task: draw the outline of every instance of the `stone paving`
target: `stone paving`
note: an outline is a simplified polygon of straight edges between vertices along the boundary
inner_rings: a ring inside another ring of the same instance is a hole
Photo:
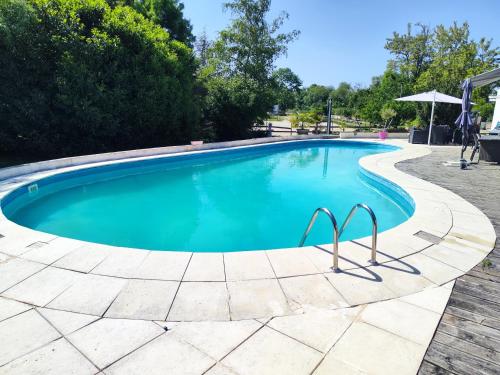
[[[0,224],[0,298],[0,374],[34,373],[179,374],[325,374],[329,373],[414,374],[418,369],[450,294],[454,280],[478,263],[493,247],[496,237],[490,222],[481,211],[449,191],[398,171],[393,165],[398,161],[427,154],[429,149],[395,142],[404,149],[391,153],[374,155],[360,160],[361,166],[399,184],[414,198],[417,210],[410,220],[379,235],[379,265],[368,265],[370,237],[340,244],[340,273],[331,272],[331,245],[290,249],[219,254],[156,252],[99,245],[52,236],[20,227],[2,218]],[[40,176],[36,174],[18,178],[3,185],[3,193]]]

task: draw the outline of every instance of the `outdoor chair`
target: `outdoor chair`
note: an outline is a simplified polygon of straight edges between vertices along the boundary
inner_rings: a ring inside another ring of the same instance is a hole
[[[500,136],[496,135],[486,135],[488,136],[483,136],[479,139],[480,145],[480,150],[479,159],[483,161],[500,163]]]

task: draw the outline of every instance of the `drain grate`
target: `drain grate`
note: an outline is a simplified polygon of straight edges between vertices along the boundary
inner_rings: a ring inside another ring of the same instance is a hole
[[[36,242],[35,242],[27,246],[29,248],[40,248],[48,244],[46,242],[38,241]]]
[[[432,234],[425,231],[419,231],[413,235],[432,243],[437,245],[438,244],[442,241],[442,238]]]

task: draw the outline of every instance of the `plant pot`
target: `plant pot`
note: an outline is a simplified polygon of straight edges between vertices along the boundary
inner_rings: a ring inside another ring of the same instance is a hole
[[[202,145],[203,143],[203,141],[191,141],[191,145],[196,146]]]
[[[388,132],[385,130],[381,131],[380,130],[378,134],[379,138],[379,139],[384,140],[388,137]]]
[[[300,128],[296,130],[298,135],[305,135],[309,134],[309,129],[300,129]]]

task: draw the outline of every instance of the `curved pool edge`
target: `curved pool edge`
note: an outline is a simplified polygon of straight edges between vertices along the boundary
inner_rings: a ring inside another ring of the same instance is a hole
[[[480,210],[452,192],[397,170],[394,165],[399,161],[426,155],[431,151],[425,146],[417,146],[397,141],[384,141],[401,148],[396,151],[368,156],[360,159],[360,167],[405,189],[415,202],[415,213],[407,221],[379,235],[379,266],[367,264],[370,237],[340,243],[340,268],[347,272],[338,274],[330,272],[331,255],[321,250],[331,250],[331,245],[287,249],[262,250],[217,254],[162,252],[149,251],[101,245],[53,236],[23,227],[11,222],[1,214],[0,223],[0,252],[13,259],[40,265],[45,270],[56,269],[78,279],[86,277],[175,281],[181,284],[195,282],[210,288],[219,283],[225,283],[230,295],[238,284],[265,283],[288,283],[292,280],[300,284],[311,278],[323,275],[340,295],[339,299],[321,307],[337,308],[384,300],[414,293],[424,289],[445,284],[466,272],[484,258],[494,245],[496,236],[491,223]],[[345,277],[355,277],[361,273],[380,274],[376,292],[360,300],[357,289],[346,283]],[[61,171],[57,169],[11,178],[0,183],[2,196],[18,186]],[[36,296],[19,293],[13,285],[0,291],[5,296],[37,306],[45,306]],[[252,311],[221,316],[214,320],[260,318],[270,314]],[[87,270],[81,266],[83,259],[91,257],[89,247],[102,253],[102,258]],[[302,304],[301,308],[279,308],[272,311],[273,316],[295,314],[308,304]],[[162,267],[172,263],[184,264],[184,271],[166,275]],[[439,245],[413,235],[421,231],[440,239]],[[258,274],[258,264],[267,264],[273,272],[269,275]],[[189,317],[175,316],[173,320],[205,320]],[[75,307],[54,305],[63,310],[74,311]],[[286,301],[297,299],[285,293]],[[87,168],[88,164],[66,168]],[[82,306],[78,312],[91,313]],[[41,242],[41,247],[30,245]]]

